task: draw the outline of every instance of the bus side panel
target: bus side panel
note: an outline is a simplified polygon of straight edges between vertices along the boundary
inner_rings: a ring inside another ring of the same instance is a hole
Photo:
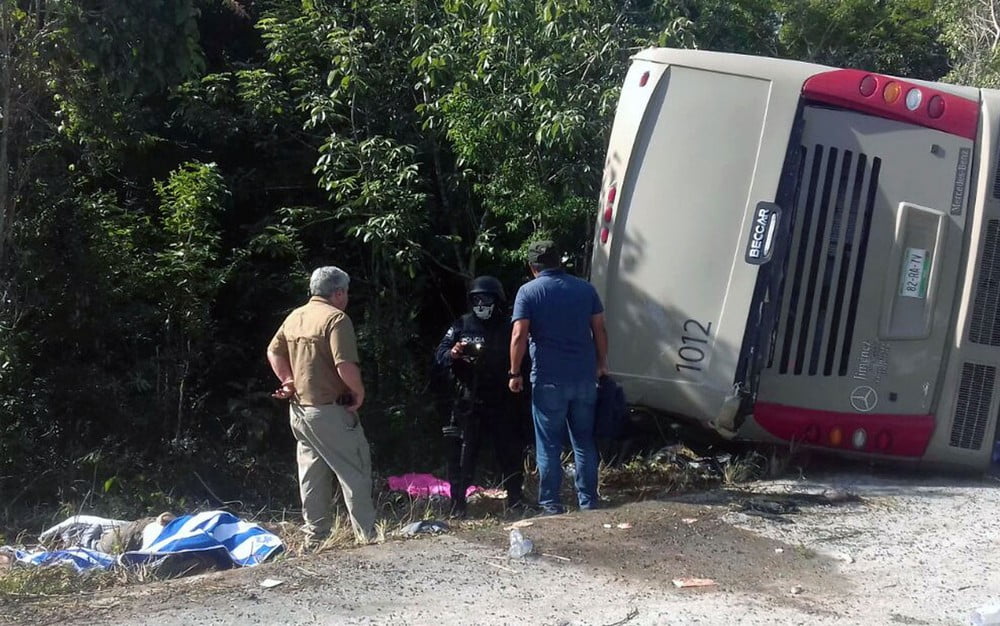
[[[1000,369],[1000,316],[997,311],[1000,300],[1000,196],[997,141],[1000,130],[1000,93],[983,89],[980,135],[983,139],[974,160],[973,198],[969,203],[969,226],[962,264],[965,269],[960,285],[960,296],[955,305],[956,324],[947,344],[949,367],[942,378],[938,416],[938,427],[931,441],[926,458],[932,463],[985,467],[989,465],[997,428],[997,416],[1000,409],[1000,390],[997,386]]]
[[[659,405],[661,396],[669,396],[674,411],[704,419],[718,410],[718,396],[730,392],[757,269],[742,260],[747,236],[744,227],[768,103],[769,81],[672,66],[660,81],[638,133],[614,219],[604,295],[610,339],[610,360],[615,374],[625,380],[632,402]]]

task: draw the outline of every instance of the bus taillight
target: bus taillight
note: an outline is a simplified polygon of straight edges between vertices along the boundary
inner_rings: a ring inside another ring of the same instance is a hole
[[[974,140],[978,132],[979,105],[977,101],[928,86],[914,84],[904,80],[858,70],[838,69],[815,74],[806,80],[802,89],[803,96],[807,99],[837,106],[871,115],[919,125]]]
[[[616,187],[612,186],[608,192],[607,200],[603,215],[604,222],[611,223],[613,216],[613,206],[616,196]]]
[[[905,415],[841,412],[803,408],[762,402],[757,402],[752,416],[757,423],[773,436],[786,441],[799,441],[805,444],[834,448],[853,447],[855,450],[901,457],[921,457],[925,452],[934,430],[935,419],[933,415]]]
[[[890,449],[892,443],[892,439],[891,434],[887,431],[883,430],[876,436],[875,443],[876,448],[881,451],[886,451]]]
[[[606,204],[602,215],[603,223],[600,233],[600,239],[602,244],[607,244],[610,234],[609,226],[613,218],[613,207],[617,193],[617,189],[615,185],[612,185],[608,191]]]
[[[928,103],[928,115],[933,119],[938,119],[943,115],[945,108],[945,100],[939,96],[933,96]]]
[[[892,104],[896,102],[901,94],[902,88],[898,82],[890,82],[883,88],[883,99],[888,104]]]
[[[828,437],[829,445],[835,447],[839,447],[843,440],[843,432],[839,427],[835,427],[830,430]]]
[[[868,97],[874,93],[877,87],[877,82],[874,77],[870,75],[866,75],[862,80],[859,86],[859,91],[863,96]]]
[[[857,449],[863,449],[867,442],[867,432],[863,429],[856,429],[852,436],[852,445]]]

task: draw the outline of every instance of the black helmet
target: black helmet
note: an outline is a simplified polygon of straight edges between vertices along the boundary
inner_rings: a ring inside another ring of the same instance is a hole
[[[468,294],[471,296],[475,294],[491,294],[495,296],[499,302],[506,302],[505,293],[501,282],[496,278],[492,276],[484,275],[475,278],[471,283]]]

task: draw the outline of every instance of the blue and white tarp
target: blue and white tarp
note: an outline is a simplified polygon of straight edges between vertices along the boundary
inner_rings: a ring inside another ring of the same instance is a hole
[[[118,559],[124,566],[151,562],[168,555],[200,553],[214,558],[220,568],[256,566],[281,550],[283,546],[279,538],[256,524],[245,522],[230,513],[219,511],[210,511],[193,515],[181,516],[167,524],[153,542],[138,551],[123,553]]]
[[[79,547],[67,549],[54,551],[43,551],[29,552],[15,549],[11,551],[17,561],[29,565],[41,566],[54,565],[68,565],[79,571],[94,569],[110,569],[116,562],[115,557],[95,550]]]
[[[281,540],[258,525],[242,521],[232,514],[220,510],[179,517],[167,524],[151,543],[146,544],[139,550],[122,554],[118,558],[92,549],[75,547],[63,550],[30,552],[19,550],[11,550],[18,562],[31,565],[47,565],[62,564],[69,565],[80,571],[97,568],[110,569],[116,562],[126,566],[153,563],[167,556],[180,554],[191,555],[199,554],[211,558],[220,569],[258,565],[284,549]]]

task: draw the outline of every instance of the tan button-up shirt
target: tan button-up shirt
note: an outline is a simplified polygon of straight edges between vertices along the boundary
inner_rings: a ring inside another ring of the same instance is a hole
[[[292,311],[287,317],[269,344],[268,351],[275,354],[287,356],[291,364],[296,391],[296,400],[299,404],[312,406],[334,404],[339,396],[349,390],[337,372],[336,366],[343,362],[359,362],[356,337],[352,321],[347,314],[333,306],[321,297],[312,296],[307,304]]]

